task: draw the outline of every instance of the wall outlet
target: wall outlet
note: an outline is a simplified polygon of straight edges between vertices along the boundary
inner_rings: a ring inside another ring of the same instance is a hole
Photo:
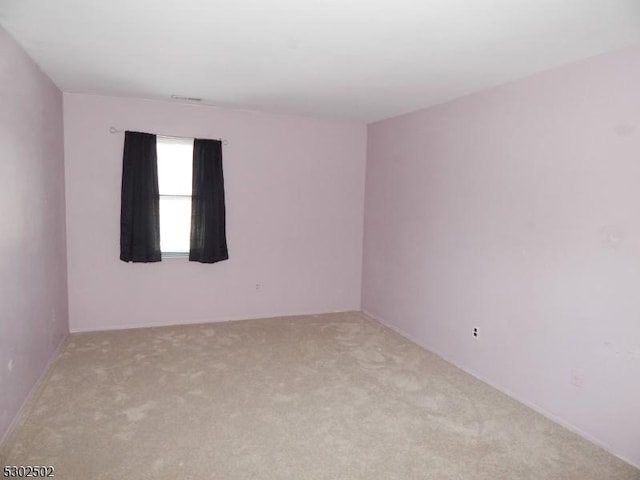
[[[260,292],[262,287],[261,283],[256,283],[255,286],[255,290],[256,292]]]
[[[478,329],[479,331],[478,327],[474,327],[473,330],[473,336],[477,338],[478,336]]]

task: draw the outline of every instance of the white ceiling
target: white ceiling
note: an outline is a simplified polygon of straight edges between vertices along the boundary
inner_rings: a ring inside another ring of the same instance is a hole
[[[0,0],[0,24],[17,40],[63,91],[167,99],[173,94],[202,98],[206,104],[278,112],[350,119],[369,122],[429,106],[575,60],[640,42],[640,0],[143,0]]]

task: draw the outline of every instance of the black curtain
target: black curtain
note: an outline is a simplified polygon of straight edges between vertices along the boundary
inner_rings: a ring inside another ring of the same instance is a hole
[[[226,239],[225,214],[224,185],[222,162],[222,143],[218,140],[211,140],[195,139],[193,153],[192,208],[189,260],[204,263],[213,263],[228,259],[228,253]]]
[[[125,136],[123,159],[121,203],[120,259],[127,262],[156,262],[161,260],[159,213],[159,197],[157,165],[156,136],[152,134],[126,131]]]

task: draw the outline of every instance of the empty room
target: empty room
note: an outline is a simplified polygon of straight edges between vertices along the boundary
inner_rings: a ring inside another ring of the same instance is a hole
[[[239,0],[231,2],[196,0],[0,0],[0,349],[0,473],[1,478],[296,480],[640,480],[640,2],[636,0]]]

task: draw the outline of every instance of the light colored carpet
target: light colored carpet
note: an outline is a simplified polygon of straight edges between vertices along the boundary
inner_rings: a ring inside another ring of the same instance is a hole
[[[56,478],[65,479],[293,479],[476,480],[525,479],[628,480],[640,478],[638,470],[562,428],[357,312],[198,325],[73,334],[0,453],[0,465],[54,465]]]

